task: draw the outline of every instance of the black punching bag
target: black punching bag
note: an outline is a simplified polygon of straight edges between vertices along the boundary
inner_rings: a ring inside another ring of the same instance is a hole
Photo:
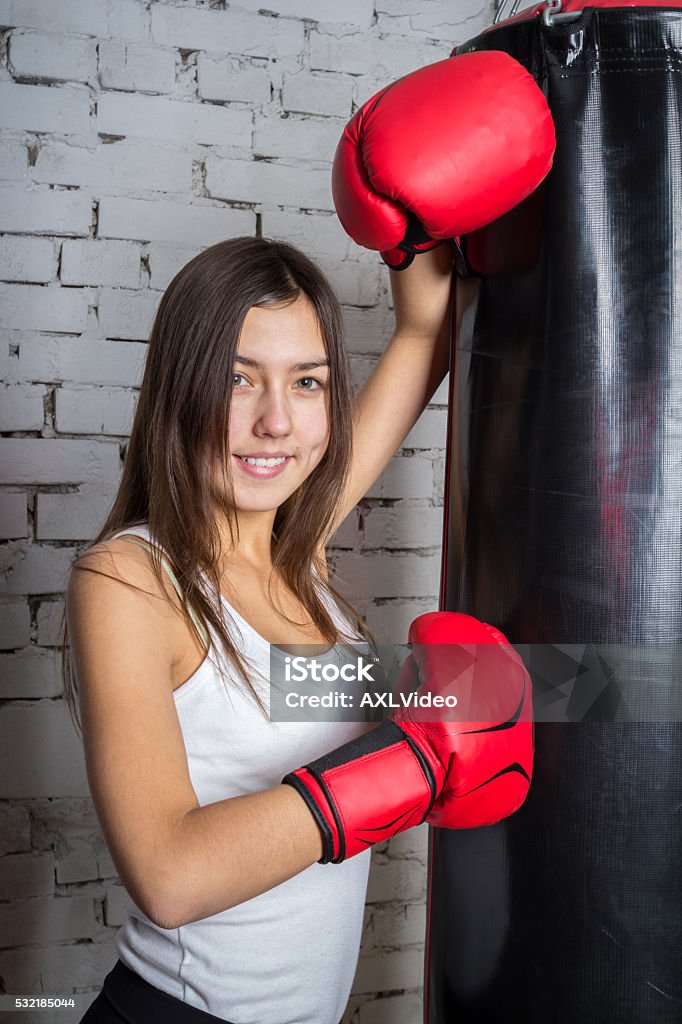
[[[521,811],[494,827],[463,831],[431,829],[425,1014],[428,1024],[675,1024],[682,1022],[682,310],[682,5],[614,7],[613,3],[586,7],[577,17],[544,18],[541,8],[493,27],[456,51],[502,49],[524,64],[544,90],[556,124],[557,148],[553,170],[537,192],[504,218],[462,241],[469,268],[482,279],[476,305],[466,315],[452,370],[442,608],[473,614],[501,629],[524,655],[534,680],[536,761],[532,789]]]

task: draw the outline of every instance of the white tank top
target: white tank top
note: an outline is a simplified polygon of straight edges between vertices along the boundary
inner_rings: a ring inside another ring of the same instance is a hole
[[[358,959],[370,858],[370,849],[340,864],[314,864],[278,886],[233,908],[171,930],[158,927],[128,897],[127,916],[114,939],[120,960],[149,983],[183,1001],[235,1024],[338,1024],[346,1006]],[[285,774],[372,728],[362,723],[336,722],[309,723],[270,722],[245,690],[242,682],[220,674],[209,657],[173,694],[184,739],[190,776],[200,806],[278,785]],[[235,627],[233,634],[241,652],[262,672],[264,683],[253,680],[267,708],[270,644],[225,601]],[[335,603],[327,600],[328,610],[342,630],[350,629]],[[150,536],[146,524],[121,530],[116,536],[133,533],[149,542]],[[316,659],[335,657],[333,649]]]

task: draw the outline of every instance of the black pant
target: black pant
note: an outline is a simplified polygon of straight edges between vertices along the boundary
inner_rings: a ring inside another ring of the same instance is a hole
[[[104,980],[102,990],[81,1020],[79,1024],[156,1024],[159,1020],[166,1024],[231,1024],[226,1021],[180,1000],[156,988],[130,969],[119,959]]]
[[[225,1020],[184,1002],[156,988],[130,969],[119,959],[104,980],[102,989],[79,1024],[154,1024],[158,1021],[168,1024],[230,1024]]]

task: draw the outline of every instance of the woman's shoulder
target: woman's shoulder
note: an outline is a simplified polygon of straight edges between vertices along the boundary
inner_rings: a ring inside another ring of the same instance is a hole
[[[142,664],[151,657],[155,665],[160,662],[170,667],[171,675],[177,666],[206,653],[204,647],[210,641],[199,622],[197,628],[204,639],[202,645],[190,631],[174,576],[169,576],[170,567],[164,558],[160,573],[147,543],[148,531],[137,528],[133,531],[121,531],[87,548],[73,564],[66,595],[66,609],[69,632],[85,644],[109,645],[112,660],[120,644]]]
[[[74,569],[89,570],[97,574],[112,576],[126,581],[131,573],[135,576],[141,574],[146,575],[151,567],[150,546],[150,536],[147,527],[139,525],[117,531],[110,536],[88,546],[79,554],[73,565]]]
[[[149,532],[143,528],[137,527],[121,531],[87,548],[75,560],[70,574],[67,598],[72,604],[81,605],[87,609],[88,601],[94,601],[100,612],[108,607],[113,610],[127,603],[143,607],[151,616],[167,618],[167,604],[178,605],[178,596],[167,574],[163,571],[160,576],[155,569],[149,545]]]

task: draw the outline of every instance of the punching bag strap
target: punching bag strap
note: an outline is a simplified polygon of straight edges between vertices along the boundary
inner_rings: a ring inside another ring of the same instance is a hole
[[[561,13],[562,7],[562,0],[549,0],[543,12],[543,20],[545,25],[550,28],[559,23],[573,21],[579,19],[583,13],[582,9],[571,12]]]
[[[548,0],[542,14],[544,23],[549,29],[556,24],[579,19],[584,11],[581,10],[562,13],[563,0]],[[521,7],[523,0],[500,0],[494,19],[493,24],[496,25],[504,19],[515,17]]]

